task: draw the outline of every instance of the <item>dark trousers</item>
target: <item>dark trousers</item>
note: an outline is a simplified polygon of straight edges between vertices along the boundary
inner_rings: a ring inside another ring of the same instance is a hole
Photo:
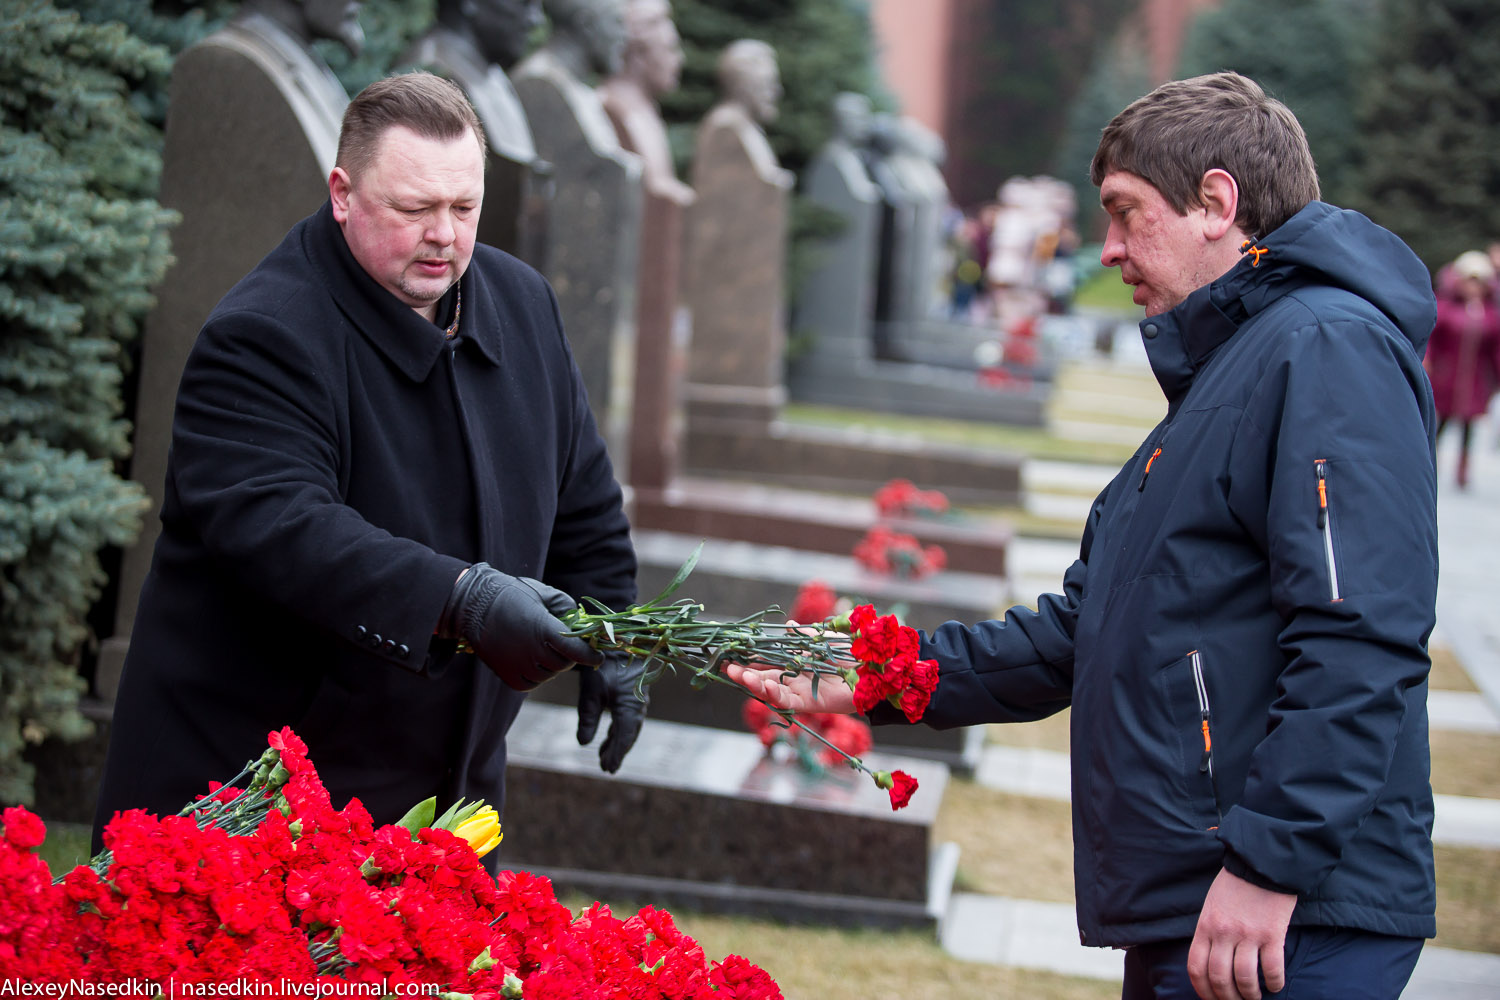
[[[1392,937],[1362,931],[1317,927],[1293,927],[1288,930],[1285,947],[1286,986],[1280,993],[1266,993],[1262,977],[1262,995],[1280,1000],[1397,1000],[1409,980],[1424,942],[1421,938]],[[1191,939],[1182,939],[1129,948],[1126,952],[1122,1000],[1198,1000],[1186,970]]]

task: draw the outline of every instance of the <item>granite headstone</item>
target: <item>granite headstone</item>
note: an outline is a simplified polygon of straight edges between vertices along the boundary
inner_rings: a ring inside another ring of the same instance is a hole
[[[864,758],[871,768],[907,770],[920,784],[909,806],[897,813],[868,776],[843,768],[819,777],[768,756],[755,736],[657,720],[648,723],[616,776],[600,774],[595,751],[573,740],[570,709],[527,700],[508,736],[507,804],[499,864],[549,877],[556,885],[615,900],[625,899],[811,922],[890,927],[934,927],[946,907],[956,870],[957,847],[933,843],[932,828],[949,778],[946,766],[929,761],[874,752]],[[579,816],[579,802],[591,804],[586,826]]]
[[[689,436],[707,421],[747,424],[744,430],[762,432],[784,405],[783,358],[785,347],[784,272],[792,173],[781,168],[761,126],[774,118],[781,89],[774,49],[762,42],[744,39],[729,46],[721,56],[719,73],[723,98],[707,115],[696,132],[692,180],[698,199],[690,215],[688,301],[695,320],[684,393]]]
[[[620,69],[599,87],[600,100],[623,148],[641,157],[643,164],[643,192],[636,292],[636,346],[634,394],[629,441],[628,481],[636,488],[660,489],[676,474],[682,428],[679,394],[692,328],[691,313],[680,296],[684,223],[695,193],[676,177],[666,130],[656,101],[677,87],[683,56],[668,0],[627,0],[625,11],[626,42]]]
[[[635,369],[636,269],[641,227],[641,158],[622,149],[597,94],[585,78],[617,68],[623,41],[623,14],[620,0],[543,0],[553,30],[545,46],[522,61],[510,76],[531,127],[539,156],[553,166],[553,195],[546,228],[546,275],[555,290],[571,347],[582,371],[593,412],[608,441],[618,477],[625,478]]]
[[[849,92],[838,95],[834,104],[834,134],[810,163],[802,178],[802,195],[807,201],[834,215],[842,224],[836,235],[820,240],[811,251],[813,266],[801,284],[792,316],[792,334],[804,346],[789,368],[789,390],[795,398],[805,371],[820,379],[826,370],[845,372],[852,362],[873,357],[872,336],[875,255],[878,249],[882,194],[871,180],[861,151],[869,132],[870,101],[865,95]]]

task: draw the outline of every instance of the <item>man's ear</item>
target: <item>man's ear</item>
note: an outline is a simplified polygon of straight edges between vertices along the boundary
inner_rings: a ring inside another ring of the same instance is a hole
[[[352,180],[346,171],[341,167],[335,167],[331,172],[328,179],[330,201],[334,218],[341,225],[347,221],[349,213],[349,201],[352,190]]]
[[[1204,236],[1211,241],[1222,239],[1234,228],[1238,209],[1238,184],[1233,176],[1221,168],[1213,168],[1204,173],[1200,188],[1200,194],[1204,207]]]

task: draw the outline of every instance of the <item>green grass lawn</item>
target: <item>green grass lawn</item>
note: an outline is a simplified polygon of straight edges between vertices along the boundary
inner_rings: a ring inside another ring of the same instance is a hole
[[[894,435],[917,440],[983,449],[1005,451],[1035,458],[1120,465],[1134,452],[1134,446],[1061,437],[1044,428],[884,413],[805,404],[789,404],[784,408],[783,417],[787,422],[827,428],[856,429]]]

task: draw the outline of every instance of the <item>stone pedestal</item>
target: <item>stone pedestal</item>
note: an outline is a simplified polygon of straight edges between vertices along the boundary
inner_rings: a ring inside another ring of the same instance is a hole
[[[745,421],[748,430],[768,424],[784,404],[783,357],[785,351],[784,278],[789,196],[793,175],[779,167],[763,133],[738,105],[716,107],[700,126],[696,140],[692,182],[697,198],[689,223],[688,300],[695,319],[684,397],[689,430],[701,419]]]
[[[608,442],[618,476],[625,478],[636,349],[636,268],[641,236],[641,165],[638,157],[622,149],[595,92],[575,77],[553,54],[543,50],[522,61],[511,77],[531,128],[538,155],[552,166],[553,196],[548,214],[544,272],[556,292],[565,329],[582,374],[594,414]]]
[[[843,768],[815,778],[795,765],[769,759],[755,736],[655,720],[648,723],[616,776],[601,773],[595,747],[578,747],[573,736],[577,718],[570,709],[528,701],[508,736],[508,795],[499,865],[546,875],[557,885],[614,900],[620,899],[822,923],[933,928],[946,907],[956,867],[956,847],[935,848],[931,831],[947,782],[947,768],[932,762],[877,753],[865,757],[870,767],[907,770],[920,784],[908,808],[893,813],[887,796],[866,776]]]

